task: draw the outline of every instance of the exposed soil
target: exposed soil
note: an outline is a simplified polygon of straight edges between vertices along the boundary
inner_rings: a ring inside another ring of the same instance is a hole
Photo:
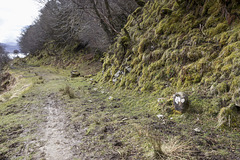
[[[66,132],[67,125],[69,125],[69,123],[66,117],[66,114],[62,109],[63,106],[57,101],[56,97],[53,94],[48,97],[49,98],[44,109],[48,112],[47,121],[45,125],[44,123],[43,129],[42,127],[40,131],[43,135],[44,134],[41,140],[44,144],[42,148],[41,149],[45,155],[45,159],[50,160],[61,160],[65,159],[66,160],[70,160],[74,158],[73,154],[71,150],[72,146],[74,143],[74,141],[70,139],[70,138]]]

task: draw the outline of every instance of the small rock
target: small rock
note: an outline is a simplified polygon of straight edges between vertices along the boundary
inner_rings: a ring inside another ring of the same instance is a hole
[[[195,128],[194,131],[197,132],[201,132],[200,128]]]
[[[97,91],[99,89],[97,88],[93,88],[94,91]]]
[[[71,75],[72,79],[74,77],[79,77],[80,75],[80,73],[78,71],[74,70],[72,72],[71,70]]]
[[[132,68],[130,66],[126,66],[125,69],[129,72],[131,72]]]
[[[113,81],[114,84],[117,80],[117,78],[113,78],[112,82]]]
[[[124,121],[128,120],[128,118],[123,118],[122,121]]]
[[[182,113],[185,112],[188,107],[188,97],[185,93],[181,92],[178,92],[174,94],[173,97],[173,104],[176,110],[182,112]]]
[[[163,120],[162,123],[164,126],[166,124],[165,120]]]
[[[110,100],[112,100],[115,99],[111,96],[110,95],[108,99]]]
[[[116,72],[118,73],[115,73],[114,77],[118,78],[123,72],[119,70],[119,71]]]
[[[165,116],[160,114],[156,116],[159,117],[157,118],[161,119]]]

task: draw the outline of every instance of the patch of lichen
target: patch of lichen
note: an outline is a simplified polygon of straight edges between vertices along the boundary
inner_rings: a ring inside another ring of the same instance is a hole
[[[216,0],[187,1],[183,1],[180,4],[173,0],[168,1],[161,1],[149,2],[143,7],[137,9],[133,14],[129,16],[128,21],[125,27],[128,33],[129,37],[126,36],[126,32],[122,31],[115,44],[113,44],[105,54],[102,76],[105,82],[107,80],[112,86],[119,86],[129,89],[134,89],[140,92],[149,92],[163,96],[171,96],[175,91],[184,90],[193,86],[197,85],[198,89],[192,92],[196,93],[203,90],[202,95],[209,95],[208,99],[213,99],[208,101],[203,100],[199,101],[200,98],[190,97],[192,108],[199,107],[198,112],[217,115],[221,108],[227,106],[221,106],[221,101],[218,97],[223,97],[228,94],[231,98],[239,87],[240,65],[240,21],[238,16],[229,19],[226,15],[232,16],[239,13],[240,4],[235,1],[228,2],[232,5],[227,5]],[[119,71],[125,72],[116,78],[114,75]],[[130,67],[132,71],[128,72],[123,71],[125,67]]]

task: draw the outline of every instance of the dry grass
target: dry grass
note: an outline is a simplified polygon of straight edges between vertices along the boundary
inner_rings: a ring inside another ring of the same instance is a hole
[[[179,139],[179,137],[169,137],[167,141],[162,143],[161,148],[163,152],[167,157],[166,159],[189,159],[191,151],[191,148],[189,142],[184,142]]]
[[[190,143],[185,141],[184,142],[180,140],[180,137],[168,137],[168,139],[166,140],[162,140],[165,139],[156,133],[154,133],[147,128],[148,129],[139,126],[135,126],[140,137],[144,137],[151,146],[153,150],[153,158],[155,159],[174,160],[184,159],[188,159],[190,158],[191,148]]]

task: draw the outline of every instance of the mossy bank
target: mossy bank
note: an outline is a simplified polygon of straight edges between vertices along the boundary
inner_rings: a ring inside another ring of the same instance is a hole
[[[190,108],[194,113],[210,115],[217,115],[222,107],[227,107],[232,104],[234,109],[239,110],[236,96],[239,92],[240,72],[239,68],[240,62],[240,2],[232,0],[227,2],[218,0],[184,1],[164,0],[154,0],[156,1],[146,3],[144,7],[140,7],[132,14],[128,17],[128,21],[121,33],[116,39],[116,43],[113,44],[105,54],[104,62],[102,72],[100,76],[102,82],[107,82],[111,85],[128,89],[132,89],[144,93],[151,93],[160,97],[158,98],[171,98],[174,93],[178,91],[184,91],[188,93],[190,97],[191,104]],[[160,110],[163,106],[158,106]],[[231,116],[237,118],[235,114]],[[235,123],[235,127],[240,125]]]

